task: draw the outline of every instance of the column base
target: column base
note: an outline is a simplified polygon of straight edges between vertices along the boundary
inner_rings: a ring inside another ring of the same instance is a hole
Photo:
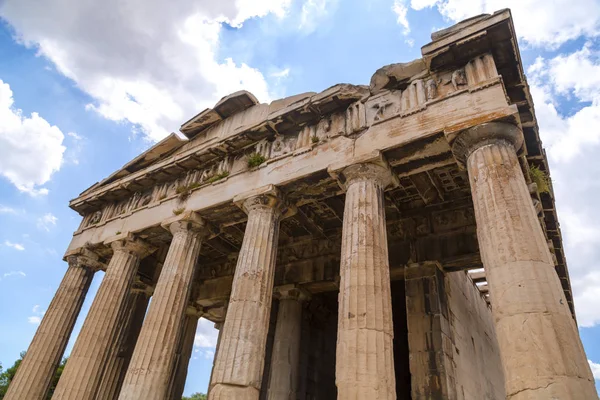
[[[230,385],[219,383],[212,388],[210,392],[210,400],[259,400],[260,391],[254,387],[250,387]]]

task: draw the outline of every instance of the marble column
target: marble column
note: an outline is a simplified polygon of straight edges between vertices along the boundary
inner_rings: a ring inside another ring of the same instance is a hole
[[[217,342],[213,359],[213,365],[211,369],[211,373],[209,382],[212,382],[213,379],[216,360],[218,356],[220,345],[223,327],[223,322],[217,322],[219,323],[215,323],[214,328],[218,330]],[[210,394],[211,388],[210,384],[207,393],[208,397]]]
[[[79,255],[67,256],[68,268],[54,297],[51,302],[29,347],[26,354],[9,386],[4,399],[9,400],[19,400],[23,399],[38,400],[45,399],[55,373],[63,355],[75,323],[95,273],[101,266],[96,255],[88,250],[82,249]]]
[[[183,331],[178,346],[178,350],[176,356],[176,363],[173,371],[168,397],[171,400],[181,400],[184,391],[187,375],[189,363],[193,350],[195,337],[199,319],[202,313],[198,311],[195,308],[191,310],[189,308],[183,323]]]
[[[306,292],[299,288],[292,286],[278,288],[276,295],[279,299],[279,304],[271,362],[271,371],[267,399],[272,400],[296,400],[298,387],[300,360],[300,350],[302,326],[302,317],[303,303],[309,296]]]
[[[391,182],[392,176],[388,169],[374,164],[358,164],[346,168],[343,172],[346,188],[340,267],[340,282],[337,351],[336,358],[336,383],[338,390],[338,399],[348,400],[369,399],[375,400],[386,399],[396,399],[393,353],[393,332],[389,268],[384,197],[384,190]]]
[[[216,358],[209,395],[209,400],[258,400],[260,392],[273,291],[273,287],[280,220],[282,216],[282,202],[275,189],[271,187],[270,191],[249,198],[243,201],[243,208],[248,214],[248,220],[241,249],[238,257],[227,314],[220,340],[219,351]]]
[[[119,399],[124,400],[130,399],[161,400],[167,398],[171,375],[175,366],[177,346],[184,329],[183,323],[192,287],[192,283],[203,236],[208,232],[204,222],[196,213],[189,213],[174,218],[162,225],[170,230],[173,236],[152,300],[132,357],[120,394]]]
[[[118,331],[120,321],[141,259],[150,252],[149,247],[146,243],[129,235],[120,235],[117,240],[113,240],[110,244],[114,252],[100,286],[76,341],[68,361],[64,369],[52,399],[57,400],[94,400],[101,382],[103,372]]]
[[[519,128],[511,124],[494,122],[480,125],[462,132],[453,144],[453,150],[458,160],[467,166],[474,205],[480,251],[486,272],[492,304],[492,309],[506,381],[507,399],[515,400],[532,399],[591,399],[597,397],[593,378],[573,319],[552,260],[543,231],[540,225],[516,154],[523,145],[523,137]]]
[[[151,289],[140,283],[136,283],[129,296],[122,319],[119,324],[120,328],[109,357],[107,361],[102,380],[95,400],[112,400],[117,398],[120,392],[127,369],[144,320],[149,301],[151,294]]]

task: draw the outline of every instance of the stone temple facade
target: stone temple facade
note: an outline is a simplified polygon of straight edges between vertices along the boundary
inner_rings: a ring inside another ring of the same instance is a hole
[[[52,399],[59,400],[157,400],[181,398],[199,317],[213,321],[220,334],[209,388],[209,400],[368,399],[597,399],[593,378],[577,331],[569,279],[552,191],[540,193],[529,168],[549,171],[522,65],[509,9],[467,20],[432,35],[432,42],[422,47],[422,58],[408,63],[388,65],[375,72],[369,86],[339,84],[319,93],[305,93],[261,105],[248,91],[233,93],[181,125],[186,141],[174,133],[107,178],[86,190],[69,205],[84,217],[66,253],[67,270],[5,399],[43,400],[95,272],[106,271]]]

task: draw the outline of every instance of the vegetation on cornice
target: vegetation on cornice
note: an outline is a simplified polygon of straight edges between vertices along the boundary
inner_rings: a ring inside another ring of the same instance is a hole
[[[529,171],[532,181],[536,184],[537,188],[540,193],[550,193],[550,188],[549,177],[547,173],[534,165],[530,165]]]
[[[182,207],[182,208],[173,209],[173,214],[177,216],[178,215],[182,214],[185,210],[186,209]]]
[[[311,136],[311,142],[314,143],[318,143],[320,140],[318,136],[314,135],[315,136]]]
[[[258,153],[253,153],[249,156],[248,161],[248,167],[251,168],[257,167],[266,161],[266,158],[262,155]]]
[[[208,183],[213,183],[229,176],[229,172],[227,171],[223,171],[223,172],[216,174],[207,180]]]

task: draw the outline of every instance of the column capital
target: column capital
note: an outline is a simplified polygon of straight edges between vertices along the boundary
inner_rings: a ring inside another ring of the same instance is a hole
[[[100,261],[100,257],[86,245],[82,247],[68,252],[65,255],[64,259],[68,262],[69,266],[74,266],[83,268],[87,268],[95,272],[99,270],[106,270],[106,264]]]
[[[170,231],[174,235],[180,232],[192,232],[205,238],[216,234],[215,233],[209,223],[197,213],[192,211],[186,211],[179,215],[169,218],[161,223],[161,226],[165,229]]]
[[[103,243],[106,245],[110,245],[113,251],[124,251],[131,254],[137,255],[140,259],[145,257],[154,252],[156,248],[140,238],[129,232],[125,233],[116,235],[108,239]]]
[[[289,205],[285,198],[279,189],[273,185],[267,185],[235,196],[233,200],[235,204],[248,214],[254,209],[269,208],[280,212],[283,218],[284,218],[294,215],[296,211],[295,207]]]
[[[185,315],[190,316],[194,316],[198,318],[202,317],[205,313],[202,307],[195,304],[189,304],[185,311]]]
[[[274,288],[274,297],[280,300],[288,300],[286,299],[296,300],[302,302],[309,300],[311,298],[311,294],[303,288],[297,286],[293,284],[280,286]]]
[[[520,128],[512,123],[502,122],[488,122],[467,129],[460,132],[452,144],[452,152],[460,164],[465,165],[468,158],[475,150],[485,145],[502,142],[507,142],[514,148],[515,152],[519,153],[523,147],[524,141],[523,134]]]
[[[365,154],[356,158],[350,163],[334,163],[328,167],[328,171],[332,178],[336,179],[339,185],[342,189],[347,190],[350,184],[357,181],[371,180],[374,181],[384,189],[389,187],[398,185],[398,179],[392,170],[382,153],[378,151],[374,153]]]
[[[364,180],[374,181],[384,189],[391,185],[394,181],[394,176],[391,170],[386,166],[370,163],[362,163],[349,166],[343,169],[342,173],[344,180],[345,189],[353,183],[359,181],[366,181]]]

